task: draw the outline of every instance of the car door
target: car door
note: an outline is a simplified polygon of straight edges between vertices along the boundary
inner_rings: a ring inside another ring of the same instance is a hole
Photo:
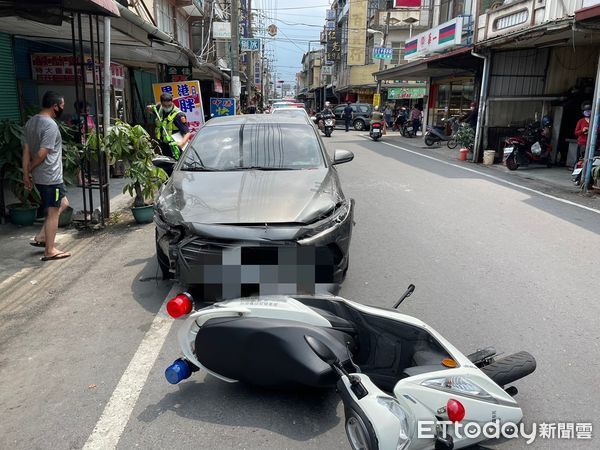
[[[344,108],[343,106],[339,106],[335,108],[334,108],[333,112],[335,116],[336,124],[337,125],[343,125],[344,121],[343,116],[343,112]]]

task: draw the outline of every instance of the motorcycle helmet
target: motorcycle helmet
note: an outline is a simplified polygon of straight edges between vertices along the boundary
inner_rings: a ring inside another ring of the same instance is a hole
[[[548,115],[545,115],[542,119],[541,124],[543,128],[550,127],[552,126],[552,117]]]

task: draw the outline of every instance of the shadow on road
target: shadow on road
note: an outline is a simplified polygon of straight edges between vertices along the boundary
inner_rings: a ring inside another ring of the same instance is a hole
[[[341,420],[336,413],[337,406],[340,400],[334,390],[303,390],[285,391],[261,389],[239,383],[231,384],[223,382],[207,375],[203,382],[188,382],[180,385],[178,390],[167,394],[156,404],[150,405],[137,416],[139,420],[146,423],[151,423],[165,412],[171,411],[183,418],[212,424],[264,429],[297,441],[307,441],[337,426]]]
[[[413,144],[411,150],[438,159],[441,163],[436,163],[426,158],[385,145],[376,147],[378,143],[374,143],[367,148],[384,157],[391,158],[402,163],[427,172],[449,179],[477,179],[484,180],[497,185],[516,190],[521,190],[497,180],[490,178],[483,173],[480,174],[462,169],[443,163],[447,162],[461,164],[457,161],[447,161],[435,154],[429,155]],[[530,196],[523,202],[549,214],[600,235],[600,222],[597,214],[574,206],[561,203],[549,198],[525,191],[520,191]],[[495,177],[550,195],[587,206],[587,200],[574,192],[565,192],[559,188],[554,188],[530,178],[520,177],[516,178],[500,172],[489,173]],[[471,164],[467,168],[480,171],[481,167]],[[407,144],[396,140],[389,143],[402,146]],[[481,192],[473,192],[473,195],[486,195]]]

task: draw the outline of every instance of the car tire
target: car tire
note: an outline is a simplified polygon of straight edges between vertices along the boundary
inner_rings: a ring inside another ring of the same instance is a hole
[[[353,126],[356,131],[362,131],[366,129],[366,125],[364,121],[362,119],[358,119],[353,122]]]
[[[157,262],[162,274],[162,280],[166,280],[174,278],[173,274],[170,272],[169,268],[170,266],[168,256],[164,254],[164,253],[158,244],[158,234],[156,230],[155,235],[155,242]]]

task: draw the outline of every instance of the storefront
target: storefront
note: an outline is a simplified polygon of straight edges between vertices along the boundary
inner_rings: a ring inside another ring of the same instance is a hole
[[[473,76],[457,76],[453,77],[448,77],[432,79],[429,93],[428,116],[428,124],[440,125],[443,119],[446,120],[452,117],[462,117],[470,111],[471,105],[476,100],[475,95],[475,80]]]

